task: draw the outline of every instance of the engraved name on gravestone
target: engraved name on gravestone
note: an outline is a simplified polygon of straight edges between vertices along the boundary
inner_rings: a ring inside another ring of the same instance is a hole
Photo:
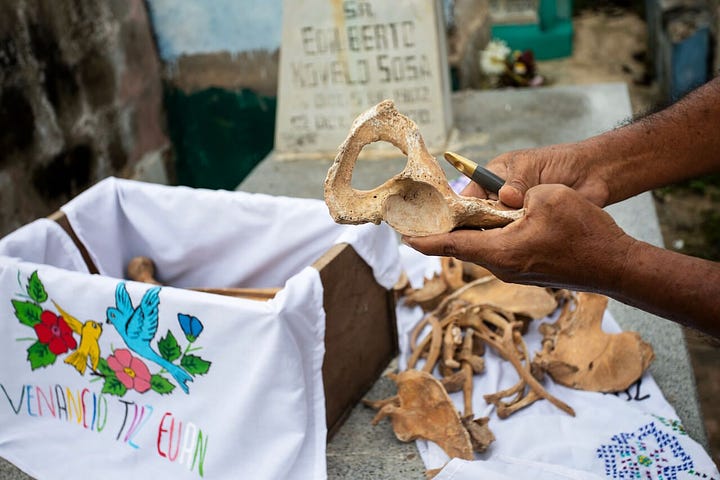
[[[280,71],[275,138],[275,151],[278,156],[334,155],[348,133],[354,119],[365,110],[385,99],[392,99],[402,113],[416,122],[426,143],[431,150],[443,149],[452,123],[449,97],[450,93],[444,21],[441,0],[303,0],[285,0],[283,6],[283,32],[280,57]],[[365,149],[380,153],[389,151],[388,145],[375,143]]]

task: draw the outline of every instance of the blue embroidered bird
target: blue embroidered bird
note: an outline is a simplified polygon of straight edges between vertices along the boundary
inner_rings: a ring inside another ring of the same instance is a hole
[[[158,327],[158,312],[160,287],[154,287],[145,292],[141,301],[137,308],[133,307],[131,299],[123,281],[117,285],[115,297],[116,307],[109,307],[106,312],[108,323],[113,325],[129,348],[140,356],[158,364],[170,373],[184,391],[188,393],[189,389],[186,383],[194,379],[183,368],[168,361],[155,351],[150,345],[151,340],[155,337]]]

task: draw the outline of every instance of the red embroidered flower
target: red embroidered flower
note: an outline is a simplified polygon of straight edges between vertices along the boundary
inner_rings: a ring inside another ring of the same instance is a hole
[[[47,310],[42,312],[39,323],[34,326],[39,341],[44,344],[48,345],[49,349],[53,354],[58,355],[67,352],[68,350],[77,348],[77,344],[72,334],[72,331],[63,318]]]
[[[143,393],[150,389],[151,374],[148,368],[143,361],[135,357],[126,349],[116,349],[113,355],[109,356],[107,360],[109,367],[115,372],[118,379],[127,389],[134,389],[140,393]]]

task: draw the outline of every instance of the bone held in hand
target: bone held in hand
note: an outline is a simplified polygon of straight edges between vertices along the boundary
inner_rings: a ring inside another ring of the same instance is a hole
[[[339,148],[339,152],[329,170],[324,185],[324,197],[330,213],[335,222],[349,224],[374,223],[378,224],[383,220],[398,232],[405,235],[422,236],[448,232],[459,227],[471,227],[484,228],[501,227],[521,217],[524,211],[509,209],[498,201],[460,196],[452,190],[441,167],[427,149],[417,126],[413,121],[399,113],[391,100],[385,100],[357,117],[348,136]],[[408,158],[406,166],[401,172],[374,189],[362,191],[351,188],[352,173],[359,154],[364,146],[377,141],[386,141],[400,149]]]

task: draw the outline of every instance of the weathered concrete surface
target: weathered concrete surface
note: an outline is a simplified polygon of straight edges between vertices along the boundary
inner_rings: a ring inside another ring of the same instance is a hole
[[[51,212],[87,187],[108,175],[133,176],[135,167],[145,155],[163,150],[169,142],[162,131],[160,70],[143,0],[77,1],[6,0],[0,3],[0,152],[0,235]]]

